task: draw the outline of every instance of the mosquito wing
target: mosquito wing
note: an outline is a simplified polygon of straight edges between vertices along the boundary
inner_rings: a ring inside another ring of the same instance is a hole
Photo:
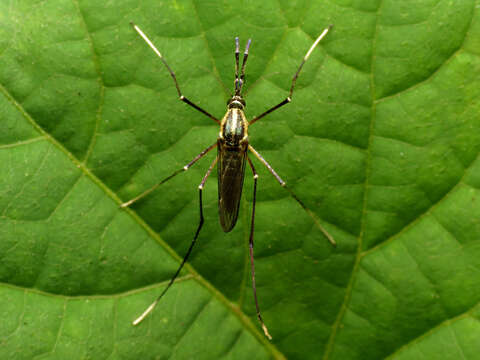
[[[218,201],[220,222],[224,232],[230,232],[234,227],[237,220],[244,179],[246,156],[246,147],[229,148],[223,144],[219,144],[218,149]]]

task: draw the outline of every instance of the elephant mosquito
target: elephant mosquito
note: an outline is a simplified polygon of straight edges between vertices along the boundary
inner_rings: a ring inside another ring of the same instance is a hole
[[[317,45],[333,26],[331,25],[320,34],[307,52],[293,77],[292,82],[288,96],[282,101],[249,121],[245,118],[244,111],[246,104],[242,94],[242,88],[244,84],[246,62],[248,57],[251,38],[247,41],[243,56],[241,69],[239,65],[239,38],[235,37],[235,68],[234,95],[228,100],[226,115],[220,120],[186,98],[182,93],[174,73],[159,51],[138,26],[132,23],[133,27],[162,61],[173,80],[180,100],[202,113],[220,125],[220,133],[216,142],[204,150],[182,168],[178,170],[138,196],[122,204],[121,207],[126,207],[149,194],[161,185],[182,172],[187,170],[212,149],[217,148],[217,155],[204,176],[199,186],[199,198],[200,220],[193,239],[179,267],[166,287],[153,303],[145,310],[143,314],[133,321],[133,325],[139,324],[154,308],[176,279],[187,260],[196,242],[204,222],[202,199],[202,192],[206,182],[214,167],[218,164],[218,203],[220,224],[224,232],[230,232],[237,222],[239,207],[243,186],[246,162],[248,162],[253,174],[254,184],[253,193],[252,214],[250,226],[249,251],[251,267],[252,285],[257,317],[267,338],[272,339],[264,322],[261,315],[256,292],[253,245],[256,194],[258,174],[247,152],[250,151],[268,170],[275,178],[308,213],[309,211],[304,204],[293,192],[270,165],[248,142],[248,127],[257,121],[291,101],[297,78],[303,66]],[[331,235],[314,219],[320,229],[332,245],[337,246]]]

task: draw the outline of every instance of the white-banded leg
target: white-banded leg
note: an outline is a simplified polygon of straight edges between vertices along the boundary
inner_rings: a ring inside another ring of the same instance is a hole
[[[178,83],[175,74],[163,57],[159,51],[154,45],[151,41],[143,32],[138,26],[133,23],[131,24],[137,32],[160,58],[163,63],[169,72],[175,84],[178,95],[180,100],[184,102],[190,106],[201,112],[219,124],[220,124],[220,120],[215,117],[197,105],[192,102],[183,95],[181,91]]]
[[[234,80],[235,95],[240,96],[244,82],[245,74],[245,67],[249,52],[249,48],[251,43],[251,39],[248,39],[246,44],[241,67],[240,76],[239,75],[239,39],[237,36],[235,39],[236,48],[235,49],[235,82]]]
[[[272,338],[262,318],[257,298],[255,276],[254,255],[253,249],[254,245],[254,228],[255,212],[256,198],[256,194],[258,175],[249,157],[247,155],[247,159],[253,173],[254,183],[252,213],[250,230],[249,243],[249,250],[251,267],[252,285],[253,292],[256,308],[257,317],[261,325],[263,330],[266,337],[271,340]]]
[[[199,186],[199,197],[200,219],[198,226],[193,239],[180,265],[166,287],[162,292],[156,299],[138,318],[134,320],[132,324],[135,325],[139,324],[155,307],[174,282],[177,277],[181,271],[184,265],[187,261],[199,235],[199,234],[204,222],[203,212],[202,193],[205,183],[207,179],[211,173],[218,160],[218,155],[212,163],[206,173],[201,182]]]
[[[291,195],[302,207],[311,217],[322,232],[332,245],[336,247],[336,243],[332,236],[328,233],[318,221],[316,217],[296,195],[288,186],[287,188],[286,182],[282,180],[282,179],[265,159],[250,145],[248,145],[249,150],[262,162],[273,176],[274,176],[281,186],[285,188]]]
[[[251,125],[260,119],[279,108],[288,103],[291,102],[294,89],[295,85],[296,85],[296,81],[303,66],[308,59],[310,55],[317,45],[333,26],[331,25],[323,31],[317,38],[304,57],[299,67],[293,77],[291,87],[288,95],[283,101],[269,109],[263,113],[255,117],[249,121],[249,125]]]
[[[164,179],[134,198],[120,205],[122,207],[126,207],[146,196],[152,192],[157,188],[180,173],[187,170],[194,164],[211,150],[217,146],[217,142],[212,145],[208,147],[195,157],[195,158],[182,168],[177,170],[172,174],[168,176]]]

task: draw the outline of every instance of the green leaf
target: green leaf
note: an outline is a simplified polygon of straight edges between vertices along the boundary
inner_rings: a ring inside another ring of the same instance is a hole
[[[435,359],[475,358],[480,350],[480,159],[480,1],[413,1],[203,1],[6,1],[0,2],[0,234],[0,359],[167,359]],[[304,65],[291,102],[249,128],[250,143],[262,154],[311,212],[307,213],[257,160],[253,160],[259,173],[255,227],[255,266],[259,303],[273,342],[266,340],[257,321],[251,287],[248,246],[253,180],[247,168],[239,220],[233,232],[224,234],[219,227],[215,171],[205,186],[204,197],[205,223],[188,265],[151,315],[135,328],[131,323],[157,297],[177,269],[194,236],[199,216],[197,187],[215,155],[214,150],[185,173],[180,174],[128,209],[119,208],[121,203],[136,196],[187,163],[218,138],[218,124],[179,101],[172,81],[161,61],[130,26],[130,20],[138,24],[162,52],[188,98],[217,117],[222,117],[234,82],[234,36],[243,44],[252,37],[245,87],[248,119],[259,114],[287,97],[293,74],[316,37],[331,23],[334,27]],[[333,234],[338,246],[332,249],[316,222]]]

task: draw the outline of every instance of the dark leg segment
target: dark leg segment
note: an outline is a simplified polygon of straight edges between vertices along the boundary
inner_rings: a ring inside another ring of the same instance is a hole
[[[240,96],[244,82],[245,74],[245,69],[247,58],[248,60],[249,48],[251,43],[251,39],[248,39],[245,49],[242,62],[241,70],[239,75],[239,40],[237,36],[235,39],[236,48],[235,46],[235,83],[234,81],[235,95]]]
[[[160,58],[170,74],[175,84],[179,99],[197,110],[201,112],[219,124],[220,124],[220,121],[212,115],[200,107],[193,103],[184,96],[181,91],[178,83],[175,74],[163,57],[159,51],[150,40],[137,25],[131,23],[134,28],[137,32]]]
[[[255,122],[272,112],[286,104],[291,102],[294,89],[296,81],[303,66],[308,59],[310,55],[314,49],[320,41],[327,33],[332,27],[331,25],[325,29],[315,41],[306,54],[303,59],[299,67],[293,77],[291,87],[288,95],[286,99],[266,111],[258,116],[254,117],[249,123],[250,126]]]
[[[254,225],[255,215],[256,195],[257,183],[258,175],[249,157],[247,156],[248,162],[252,170],[254,177],[254,184],[253,197],[252,212],[250,232],[249,243],[249,250],[251,266],[252,284],[253,293],[256,307],[257,317],[261,325],[265,335],[268,339],[272,339],[265,324],[264,323],[261,315],[256,292],[255,272],[254,259],[254,254],[253,250],[254,244]]]
[[[146,196],[152,192],[157,188],[183,171],[187,171],[190,167],[205,155],[211,150],[217,146],[216,142],[204,150],[199,154],[195,158],[182,168],[177,170],[172,174],[167,177],[161,181],[134,198],[120,205],[122,207],[126,207]]]
[[[237,37],[235,37],[235,80],[234,87],[235,85],[235,90],[237,93],[239,74],[239,38]]]
[[[137,325],[151,312],[163,296],[168,290],[174,282],[177,277],[181,271],[184,265],[187,261],[192,251],[204,222],[203,211],[202,197],[202,193],[205,183],[207,179],[217,162],[218,158],[217,156],[212,163],[199,186],[199,200],[200,216],[200,220],[196,232],[192,241],[179,267],[171,279],[166,287],[153,303],[147,308],[143,314],[133,321],[133,325]]]
[[[244,82],[245,74],[245,70],[246,62],[248,58],[249,52],[249,48],[251,43],[251,39],[248,39],[245,49],[244,53],[240,75],[240,88],[239,93],[240,95]]]
[[[309,209],[306,206],[286,184],[265,159],[250,145],[248,145],[249,150],[264,164],[272,175],[276,178],[280,185],[286,189],[291,195],[302,207],[310,216],[324,235],[334,247],[336,247],[336,243],[332,236],[327,232],[319,222],[315,214]]]

